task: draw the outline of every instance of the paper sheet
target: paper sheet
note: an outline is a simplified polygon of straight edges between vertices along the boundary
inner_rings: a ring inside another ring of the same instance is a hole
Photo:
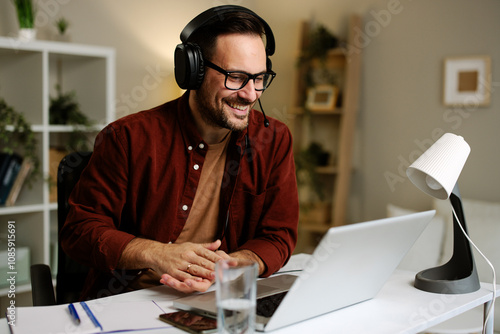
[[[94,315],[103,327],[102,331],[94,325],[82,307],[79,303],[73,303],[81,320],[80,324],[75,323],[69,312],[68,304],[51,306],[37,307],[20,307],[16,309],[17,314],[15,326],[11,326],[11,329],[14,334],[43,334],[47,333],[56,334],[77,333],[81,334],[86,333],[104,333],[145,329],[162,328],[168,328],[172,327],[158,319],[159,315],[165,312],[157,304],[152,301],[126,302],[106,302],[106,300],[95,300],[87,303]]]

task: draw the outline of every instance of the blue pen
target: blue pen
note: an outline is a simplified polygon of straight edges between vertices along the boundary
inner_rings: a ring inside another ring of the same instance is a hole
[[[69,312],[73,319],[77,324],[80,324],[80,319],[78,314],[73,304],[69,304],[68,306]]]
[[[91,320],[95,326],[100,328],[100,330],[104,330],[103,329],[101,325],[88,306],[85,302],[80,302],[81,305]]]

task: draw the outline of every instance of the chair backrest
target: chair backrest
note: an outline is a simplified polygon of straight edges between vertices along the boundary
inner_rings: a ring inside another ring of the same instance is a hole
[[[66,219],[69,209],[68,200],[72,190],[78,181],[82,172],[89,162],[92,152],[72,152],[63,158],[60,163],[58,169],[57,183],[58,213],[58,231],[60,231]],[[57,274],[56,297],[57,304],[63,304],[78,301],[89,269],[85,266],[73,260],[65,254],[59,242],[58,245],[58,265]]]
[[[32,298],[33,306],[44,306],[55,305],[56,303],[54,292],[54,289],[52,281],[52,275],[51,270],[49,265],[45,264],[33,264],[30,268],[31,282],[32,294]]]

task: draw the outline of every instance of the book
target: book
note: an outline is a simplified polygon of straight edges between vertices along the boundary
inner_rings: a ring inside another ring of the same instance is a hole
[[[13,206],[15,203],[23,186],[33,167],[33,164],[30,158],[25,158],[22,163],[16,178],[13,184],[5,203],[6,206]]]
[[[9,156],[11,157],[7,157],[3,163],[3,165],[6,165],[3,175],[2,179],[0,181],[0,204],[4,204],[9,194],[15,180],[20,169],[22,162],[23,158],[17,154],[13,154]]]
[[[9,154],[4,152],[0,152],[0,182],[3,181],[4,176],[12,157],[12,154]]]

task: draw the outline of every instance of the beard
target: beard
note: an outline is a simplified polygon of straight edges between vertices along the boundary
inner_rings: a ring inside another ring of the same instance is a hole
[[[238,97],[234,98],[228,97],[218,101],[214,101],[212,96],[208,92],[205,84],[197,90],[195,97],[195,102],[197,103],[200,114],[202,118],[208,125],[227,129],[233,131],[241,131],[247,128],[250,113],[256,101],[250,101]],[[238,120],[230,119],[231,113],[224,108],[231,108],[227,105],[230,104],[244,106],[248,106],[249,110],[247,114],[242,116],[236,115],[231,115]]]

